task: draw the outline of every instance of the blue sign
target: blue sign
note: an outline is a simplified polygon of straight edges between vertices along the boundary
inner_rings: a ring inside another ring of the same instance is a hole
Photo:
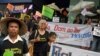
[[[0,3],[28,3],[32,2],[32,0],[0,0]]]
[[[61,52],[62,50],[62,48],[54,45],[53,47],[52,54],[51,56],[72,56],[72,52],[65,53]]]

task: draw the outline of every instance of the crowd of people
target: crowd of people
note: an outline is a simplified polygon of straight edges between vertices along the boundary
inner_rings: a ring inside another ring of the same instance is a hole
[[[49,32],[46,30],[47,26],[47,21],[45,19],[41,18],[38,20],[36,20],[33,18],[30,17],[32,16],[26,15],[23,20],[21,19],[19,19],[15,17],[10,16],[10,13],[9,16],[5,16],[3,19],[1,16],[0,25],[0,56],[23,56],[23,54],[26,56],[48,56],[48,54],[50,50],[51,43],[54,42],[57,36],[55,32]],[[9,15],[7,14],[9,13],[5,14],[5,15]]]
[[[48,56],[50,51],[50,47],[52,43],[54,43],[57,37],[57,34],[54,32],[49,32],[45,29],[47,29],[47,22],[44,18],[40,17],[37,17],[37,19],[32,15],[28,15],[24,16],[24,18],[23,19],[17,18],[13,15],[14,16],[10,15],[11,14],[7,12],[4,14],[3,15],[1,11],[0,13],[0,56],[23,56],[23,53],[26,56]],[[81,47],[81,48],[89,50],[97,51],[99,47],[99,44],[100,40],[99,36],[93,36],[94,39],[85,41],[91,44],[87,46],[89,47]],[[84,21],[82,21],[82,18],[81,20],[80,15],[77,15],[74,21],[73,20],[73,24],[82,24],[91,25],[93,28],[92,23],[92,18],[90,17],[86,17],[88,18]],[[59,17],[61,17],[60,22],[64,23],[68,23],[68,17],[66,15],[68,14],[68,10],[67,12],[64,8],[64,10],[62,10],[62,14],[64,14]],[[100,24],[100,20],[98,20],[98,22],[96,26],[98,26],[99,28]],[[11,54],[8,54],[9,53]]]

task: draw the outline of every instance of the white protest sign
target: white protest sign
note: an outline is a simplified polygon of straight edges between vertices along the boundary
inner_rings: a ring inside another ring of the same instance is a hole
[[[26,13],[27,12],[27,8],[26,7],[23,11],[23,13]]]
[[[15,10],[23,10],[24,9],[24,5],[17,5],[16,7],[15,5]]]
[[[81,49],[69,46],[65,45],[57,44],[53,44],[51,47],[51,49],[49,55],[50,56],[100,56],[100,53],[95,52]]]
[[[100,36],[100,27],[94,27],[93,35],[98,36]]]
[[[33,5],[30,5],[28,9],[32,9]]]
[[[52,31],[57,33],[58,37],[58,39],[56,41],[60,43],[71,44],[76,45],[89,47],[90,43],[92,39],[92,27],[88,25],[85,25],[73,24],[60,23],[56,23],[48,22],[48,31]],[[87,42],[87,40],[88,40],[88,41]]]
[[[58,17],[53,17],[53,22],[59,22],[60,18]]]

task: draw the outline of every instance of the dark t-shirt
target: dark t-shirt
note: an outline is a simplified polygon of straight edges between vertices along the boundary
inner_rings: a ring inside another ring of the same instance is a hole
[[[24,38],[23,41],[19,41],[13,44],[8,40],[3,41],[3,39],[1,44],[0,42],[0,56],[4,56],[2,55],[7,52],[9,50],[13,52],[14,54],[14,56],[24,56],[22,55],[28,53],[28,48],[26,42],[26,40]]]
[[[63,23],[67,23],[68,21],[68,17],[63,15],[61,15],[60,18],[60,22]]]
[[[39,34],[39,32],[37,31],[36,37],[35,37],[35,34],[36,32],[33,32],[30,37],[29,40],[35,39],[38,36],[40,37],[40,41],[39,42],[36,42],[34,43],[34,52],[40,52],[40,50],[43,50],[43,48],[41,48],[47,41],[48,38],[47,38],[49,33],[46,31],[44,35]],[[35,37],[35,38],[34,38]]]
[[[48,56],[48,54],[50,51],[50,45],[47,43],[49,42],[45,43],[42,47],[43,48],[42,52],[42,56]]]

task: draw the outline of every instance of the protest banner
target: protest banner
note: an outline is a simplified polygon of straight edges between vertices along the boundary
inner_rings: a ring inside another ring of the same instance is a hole
[[[51,19],[52,19],[54,11],[54,10],[46,6],[43,6],[42,11],[42,15],[47,17]]]
[[[15,5],[13,11],[9,11],[12,13],[22,13],[24,9],[24,5]]]
[[[78,48],[65,45],[57,44],[58,43],[54,44],[51,46],[51,50],[50,51],[49,56],[100,56],[100,53],[99,52],[95,52],[87,50],[80,49]]]
[[[23,10],[24,9],[24,5],[16,5],[14,9],[15,10]]]
[[[56,41],[57,42],[61,43],[70,44],[81,46],[89,47],[91,41],[93,37],[92,36],[92,27],[88,25],[85,25],[73,24],[60,23],[56,23],[48,22],[48,29],[46,30],[51,31],[52,31],[57,33],[58,37]]]

